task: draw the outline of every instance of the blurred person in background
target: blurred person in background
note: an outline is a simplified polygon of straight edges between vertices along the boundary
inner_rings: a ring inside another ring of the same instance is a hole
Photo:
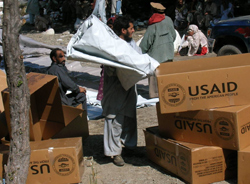
[[[153,14],[150,18],[148,23],[149,25],[139,46],[142,50],[143,53],[146,53],[160,63],[165,62],[169,62],[173,61],[174,55],[174,42],[176,38],[176,34],[173,23],[170,17],[166,16],[164,12],[165,8],[162,4],[158,3],[151,2],[150,4],[152,8],[152,12]],[[158,90],[157,86],[156,77],[152,75],[149,79],[149,94],[150,98],[153,98],[158,97]]]
[[[184,39],[179,49],[179,53],[182,57],[183,56],[205,55],[208,53],[208,41],[206,37],[196,25],[191,24],[188,28],[187,34],[183,36],[184,38]]]
[[[35,19],[35,16],[39,15],[40,6],[39,5],[39,1],[37,0],[28,0],[26,11],[29,15],[29,21],[31,25],[34,25],[35,21],[34,23]]]

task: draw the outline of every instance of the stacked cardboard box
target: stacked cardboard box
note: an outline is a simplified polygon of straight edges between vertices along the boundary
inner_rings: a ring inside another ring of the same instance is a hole
[[[80,183],[83,172],[83,162],[82,139],[87,138],[89,134],[87,116],[87,112],[81,109],[62,105],[59,90],[59,86],[57,77],[50,75],[35,73],[29,73],[27,76],[28,85],[30,92],[30,111],[29,115],[30,119],[29,123],[30,127],[30,144],[31,148],[30,167],[27,183]],[[9,92],[5,85],[5,88],[1,88],[3,102],[0,103],[4,105],[6,122],[8,128],[6,132],[11,135],[10,115],[9,98]],[[0,148],[0,162],[4,154]],[[6,161],[1,163],[7,164]],[[76,138],[70,138],[72,137],[78,137]]]
[[[76,108],[62,105],[60,96],[59,91],[59,86],[58,82],[57,77],[50,75],[43,74],[37,73],[27,73],[28,86],[30,90],[30,123],[29,121],[30,129],[30,141],[37,141],[44,140],[52,138],[76,137],[80,136],[84,138],[88,137],[89,133],[88,128],[87,115],[86,111]],[[11,132],[10,119],[9,97],[9,93],[7,88],[2,91],[2,95],[6,118],[9,132]]]
[[[163,138],[170,138],[176,141],[183,141],[189,144],[193,143],[197,144],[204,145],[211,149],[216,147],[225,153],[225,149],[230,149],[226,152],[232,152],[229,160],[237,160],[237,150],[241,156],[247,154],[248,150],[250,134],[249,130],[250,124],[250,85],[247,85],[250,79],[250,65],[249,60],[250,54],[238,55],[201,59],[161,64],[156,73],[158,85],[160,103],[157,104],[157,113],[159,125],[159,135]],[[194,172],[193,175],[196,179],[188,180],[179,174],[174,172],[185,180],[193,183],[201,177]],[[245,167],[239,162],[238,173],[241,178]],[[223,158],[228,168],[237,168],[236,165],[229,167],[228,156],[224,154]],[[245,174],[245,182],[250,183],[250,176]],[[191,160],[190,170],[195,168],[195,162]],[[211,182],[203,178],[204,183]],[[202,154],[201,157],[206,157],[206,154]],[[221,172],[226,171],[224,167]]]
[[[29,167],[29,171],[26,183],[28,184],[41,183],[48,184],[71,183],[80,183],[81,181],[84,170],[84,165],[82,143],[82,137],[75,137],[77,138],[72,138],[52,139],[40,141],[31,141],[30,144],[31,151]],[[7,160],[9,151],[9,146],[1,144],[0,147],[0,161],[1,165],[0,170],[0,177],[3,178],[3,165],[7,164]]]

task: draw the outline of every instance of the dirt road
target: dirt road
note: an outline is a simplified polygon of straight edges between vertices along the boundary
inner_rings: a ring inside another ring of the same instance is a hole
[[[93,183],[95,182],[91,182],[93,178],[100,184],[181,184],[186,183],[182,181],[182,180],[161,168],[147,159],[146,155],[145,144],[145,140],[143,130],[148,127],[157,126],[157,118],[155,106],[152,106],[139,109],[137,109],[138,129],[138,146],[136,150],[136,155],[132,156],[133,157],[124,156],[124,158],[126,165],[122,167],[118,167],[113,164],[111,159],[107,157],[104,157],[103,150],[103,135],[104,119],[94,120],[89,120],[89,129],[90,135],[88,139],[84,141],[83,149],[85,157],[93,157],[93,162],[86,162],[84,175],[82,181],[83,184]],[[30,33],[25,35],[43,43],[54,45],[61,45],[66,46],[72,36],[66,32],[65,33],[53,35],[45,35],[41,33]],[[134,39],[137,40],[143,36],[145,30],[137,31],[134,36]],[[194,59],[191,57],[184,57],[176,56],[174,60],[177,61],[189,59]],[[218,182],[218,184],[237,184],[236,180],[229,181]],[[99,67],[99,65],[85,63],[85,65],[96,67]],[[215,57],[215,54],[211,54],[202,57]],[[89,163],[93,164],[91,167]]]

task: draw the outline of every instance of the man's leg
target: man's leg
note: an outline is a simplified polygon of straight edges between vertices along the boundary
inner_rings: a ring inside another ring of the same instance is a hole
[[[107,156],[113,156],[120,155],[122,151],[122,145],[120,139],[122,131],[123,116],[119,115],[118,115],[114,118],[105,118],[104,131],[104,154]]]
[[[80,104],[82,104],[82,109],[86,110],[87,112],[87,104],[86,95],[87,94],[83,93],[74,94],[76,93],[71,93],[66,96],[71,99],[72,99],[72,106],[76,106],[75,107]]]
[[[35,16],[34,14],[29,14],[29,21],[32,26],[34,24]]]
[[[126,148],[131,149],[135,149],[137,145],[137,121],[136,117],[133,117],[133,118],[125,116],[124,119],[124,123],[123,123],[121,139],[122,142],[125,147]]]

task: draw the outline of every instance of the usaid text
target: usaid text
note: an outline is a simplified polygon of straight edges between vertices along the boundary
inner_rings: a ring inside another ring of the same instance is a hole
[[[237,85],[235,82],[226,82],[228,83],[215,84],[215,83],[211,85],[204,84],[204,85],[192,87],[190,85],[188,88],[189,95],[195,97],[193,96],[204,95],[228,93],[231,93],[236,91],[238,86]]]

